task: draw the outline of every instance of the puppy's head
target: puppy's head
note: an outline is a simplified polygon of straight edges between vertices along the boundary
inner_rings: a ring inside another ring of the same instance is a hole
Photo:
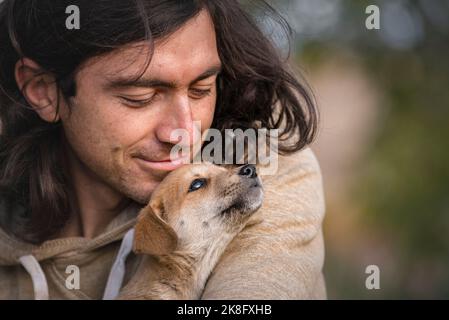
[[[241,230],[248,219],[262,204],[263,194],[261,183],[254,166],[250,165],[239,167],[222,167],[207,163],[184,166],[168,175],[153,193],[150,202],[140,213],[135,229],[134,252],[156,255],[168,254],[177,249],[206,246],[222,240],[231,238]]]

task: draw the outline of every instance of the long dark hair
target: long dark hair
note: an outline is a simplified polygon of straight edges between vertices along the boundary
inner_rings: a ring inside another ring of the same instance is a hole
[[[43,121],[29,105],[17,85],[14,74],[15,65],[23,56],[32,59],[45,71],[54,75],[62,97],[67,99],[76,95],[75,76],[81,65],[90,58],[104,54],[130,43],[146,41],[152,44],[154,40],[170,35],[203,9],[208,10],[214,23],[219,53],[224,68],[219,77],[219,89],[213,127],[218,129],[255,128],[280,129],[281,141],[278,152],[286,154],[300,150],[313,140],[317,126],[317,112],[312,95],[304,84],[300,83],[268,38],[262,33],[253,19],[237,0],[10,0],[4,0],[0,5],[0,117],[1,123],[0,146],[0,203],[3,207],[0,220],[3,224],[14,225],[13,221],[21,221],[13,232],[23,240],[39,243],[55,234],[66,222],[71,211],[69,196],[72,191],[64,160],[62,127],[60,123],[50,123]],[[69,5],[77,5],[81,13],[81,29],[69,30],[65,27],[66,9]],[[275,16],[288,33],[288,25],[265,1],[258,1],[259,5]],[[22,213],[21,217],[10,214],[13,210]],[[17,206],[24,210],[17,211]]]

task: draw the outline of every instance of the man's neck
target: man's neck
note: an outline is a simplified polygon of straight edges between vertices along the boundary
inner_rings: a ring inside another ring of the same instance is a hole
[[[70,218],[57,237],[83,237],[91,239],[101,234],[112,220],[120,213],[118,205],[125,197],[100,180],[97,176],[75,157],[70,150],[67,157],[71,182],[74,190],[74,194],[69,196],[73,210],[70,214]]]

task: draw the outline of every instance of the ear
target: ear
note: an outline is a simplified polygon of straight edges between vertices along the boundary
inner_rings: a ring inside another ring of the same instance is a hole
[[[163,255],[171,253],[176,249],[178,238],[175,232],[161,217],[163,208],[159,207],[152,208],[149,203],[140,213],[135,228],[134,248],[133,249],[136,254]]]
[[[26,100],[35,111],[44,121],[53,122],[59,120],[58,109],[57,111],[58,93],[57,86],[54,76],[47,72],[43,71],[39,65],[29,58],[22,58],[16,63],[15,70],[15,78],[18,86]],[[59,102],[63,102],[61,98]]]

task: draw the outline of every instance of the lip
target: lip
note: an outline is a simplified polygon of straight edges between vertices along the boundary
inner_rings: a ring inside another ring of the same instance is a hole
[[[168,160],[154,161],[146,160],[146,159],[139,157],[135,157],[135,158],[140,166],[145,170],[153,170],[168,171],[172,171],[188,163],[188,162],[184,160],[187,158],[178,158],[173,160],[167,159]]]

